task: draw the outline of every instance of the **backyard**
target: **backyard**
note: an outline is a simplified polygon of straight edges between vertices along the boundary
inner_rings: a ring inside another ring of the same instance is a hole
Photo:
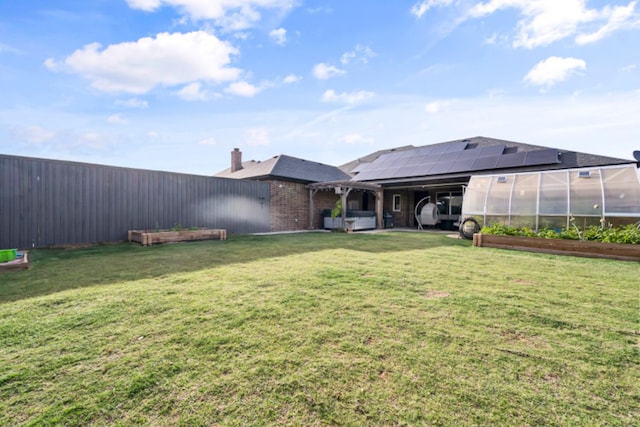
[[[0,425],[440,425],[636,425],[640,415],[640,296],[640,263],[537,254],[471,247],[471,243],[440,234],[391,232],[374,234],[312,233],[263,236],[230,236],[228,241],[209,241],[144,247],[128,243],[72,249],[47,249],[31,251],[32,269],[0,275]]]

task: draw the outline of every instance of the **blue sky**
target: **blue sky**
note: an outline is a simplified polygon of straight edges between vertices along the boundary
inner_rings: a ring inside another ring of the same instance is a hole
[[[239,146],[246,159],[264,160],[279,153],[337,165],[380,149],[411,144],[416,146],[475,136],[484,136],[630,159],[640,144],[640,1],[535,0],[422,0],[418,1],[332,0],[0,0],[0,153],[209,175],[228,167],[231,149]]]

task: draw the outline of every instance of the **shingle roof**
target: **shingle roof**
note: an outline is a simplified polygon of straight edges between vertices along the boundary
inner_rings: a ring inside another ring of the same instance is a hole
[[[216,174],[215,177],[221,177],[239,179],[259,179],[276,178],[303,182],[307,183],[316,182],[347,180],[352,177],[336,167],[285,155],[280,155],[264,161],[248,161],[242,163],[243,168],[235,172],[231,172],[230,168]]]
[[[420,178],[427,180],[469,176],[473,174],[500,171],[522,171],[562,169],[636,163],[631,160],[627,160],[557,149],[541,146],[479,136],[418,147],[407,147],[400,153],[387,151],[386,153],[376,152],[364,158],[374,158],[369,162],[361,162],[350,170],[356,174],[353,180],[381,182],[388,180],[399,181],[403,180],[410,181]]]

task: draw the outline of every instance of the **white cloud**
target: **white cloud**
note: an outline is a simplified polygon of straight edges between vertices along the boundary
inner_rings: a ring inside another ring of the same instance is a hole
[[[328,90],[323,93],[322,102],[341,103],[349,105],[354,105],[365,101],[370,99],[374,96],[374,92],[364,91],[358,91],[347,93],[337,93],[333,90]]]
[[[160,0],[127,0],[128,5],[132,8],[137,9],[143,10],[149,12],[153,11],[162,5]]]
[[[86,131],[74,135],[70,134],[68,137],[72,139],[76,147],[83,147],[90,148],[94,150],[104,150],[108,146],[109,136],[107,136],[95,131]]]
[[[441,105],[439,102],[435,101],[425,105],[425,112],[432,114],[438,113],[441,109]]]
[[[498,35],[495,33],[493,33],[490,37],[485,39],[484,42],[484,44],[492,45],[496,44],[496,43],[498,39]]]
[[[122,106],[130,108],[135,108],[144,109],[148,108],[148,101],[137,98],[129,98],[131,99],[123,100],[116,100],[115,103]]]
[[[630,64],[630,65],[625,66],[621,68],[621,71],[624,72],[632,72],[638,67],[634,64]]]
[[[255,128],[253,129],[248,129],[246,132],[246,141],[247,145],[252,146],[270,146],[270,141],[267,130],[263,128]]]
[[[279,28],[272,30],[269,34],[270,38],[277,44],[281,46],[283,46],[286,44],[287,40],[286,34],[287,32],[285,28]]]
[[[294,74],[288,74],[282,81],[283,83],[288,84],[292,84],[302,80],[302,77]]]
[[[13,47],[8,45],[1,42],[0,43],[0,53],[1,53],[22,54],[23,52]]]
[[[128,122],[126,119],[122,118],[120,114],[114,114],[110,116],[107,119],[108,122],[114,124],[127,124]]]
[[[346,52],[341,56],[340,62],[345,65],[351,62],[361,63],[365,64],[368,63],[368,60],[373,58],[377,55],[374,51],[367,46],[363,46],[358,44],[352,51]]]
[[[153,13],[163,6],[168,6],[176,8],[186,18],[196,21],[207,20],[227,30],[242,30],[253,26],[263,17],[257,9],[274,9],[280,13],[289,11],[296,4],[296,0],[171,0],[127,0],[129,7]]]
[[[349,133],[340,138],[340,142],[344,142],[344,143],[353,145],[354,144],[371,144],[375,142],[374,138],[370,137],[366,137],[358,133]]]
[[[549,87],[565,80],[578,71],[586,69],[586,61],[572,57],[564,58],[552,56],[540,62],[534,66],[524,78],[524,81],[537,86]]]
[[[447,6],[451,4],[454,0],[424,0],[413,5],[411,9],[411,13],[418,18],[420,18],[429,10],[434,7],[443,6]]]
[[[217,145],[217,142],[215,138],[213,137],[209,137],[199,141],[198,144],[203,145]]]
[[[12,137],[19,141],[26,142],[32,144],[41,144],[50,141],[56,137],[57,132],[35,125],[31,126],[21,127],[22,126],[11,128],[10,130]]]
[[[240,69],[229,67],[231,56],[239,52],[228,43],[220,40],[213,35],[202,31],[188,33],[160,33],[155,38],[149,37],[142,38],[135,42],[128,42],[112,45],[102,50],[98,43],[89,44],[71,54],[61,64],[49,58],[44,63],[51,70],[62,70],[79,74],[91,81],[93,87],[106,92],[125,92],[139,94],[147,93],[157,86],[174,86],[198,81],[217,82],[234,81],[240,74]]]
[[[608,19],[607,23],[597,30],[593,32],[580,34],[575,39],[577,44],[581,45],[596,42],[616,31],[622,29],[640,27],[640,20],[635,13],[635,6],[636,2],[634,0],[626,6],[616,6],[612,8],[610,6],[606,6],[602,12],[602,16],[607,17]]]
[[[319,63],[314,66],[313,71],[313,75],[318,79],[322,80],[326,80],[333,77],[344,74],[347,72],[334,66],[323,63]]]
[[[306,10],[308,13],[314,15],[312,14],[323,13],[328,14],[333,12],[333,9],[329,7],[317,7],[315,8],[307,8]]]
[[[244,81],[232,82],[228,87],[223,90],[228,93],[239,96],[248,97],[253,97],[263,89]]]
[[[200,82],[194,82],[189,84],[176,93],[182,99],[186,101],[205,101],[209,98],[209,94],[205,89],[204,91]]]
[[[242,41],[249,40],[251,37],[252,39],[252,34],[249,32],[235,32],[233,35],[233,37],[239,40],[244,40]]]
[[[576,37],[576,43],[581,44],[594,42],[619,29],[639,26],[638,18],[634,11],[636,1],[631,1],[627,7],[614,7],[606,6],[601,10],[587,8],[585,0],[564,0],[560,1],[546,0],[490,0],[476,4],[468,12],[468,18],[480,18],[494,13],[500,10],[510,8],[517,9],[522,16],[517,25],[517,34],[512,43],[514,47],[522,47],[530,49],[551,44],[559,40],[576,35],[586,27],[596,25],[603,21],[607,21],[599,30],[586,34],[581,34]]]

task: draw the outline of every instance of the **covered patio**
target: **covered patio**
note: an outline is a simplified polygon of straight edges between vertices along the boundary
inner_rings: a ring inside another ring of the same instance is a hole
[[[314,224],[314,217],[315,211],[314,202],[314,198],[318,191],[333,191],[340,196],[342,209],[341,212],[341,224],[346,225],[348,200],[349,194],[353,191],[364,191],[372,193],[375,198],[375,207],[376,229],[380,229],[384,228],[383,217],[383,187],[377,184],[345,180],[339,181],[320,182],[307,185],[309,192],[309,224]]]

